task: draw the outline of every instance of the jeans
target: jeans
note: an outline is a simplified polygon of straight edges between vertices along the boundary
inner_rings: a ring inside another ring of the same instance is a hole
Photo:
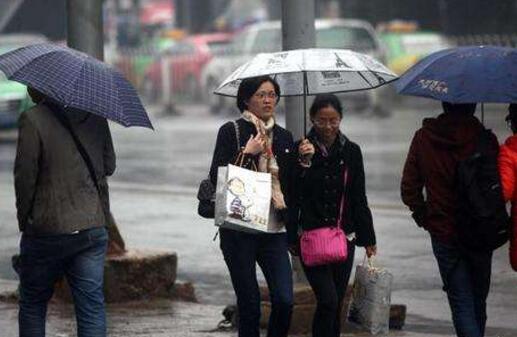
[[[316,310],[314,314],[312,328],[312,337],[339,337],[341,330],[341,313],[345,294],[349,280],[353,264],[355,251],[355,244],[352,242],[348,242],[348,255],[347,260],[341,263],[330,264],[319,266],[309,267],[302,263],[303,268],[308,281],[315,294],[317,302]]]
[[[104,261],[107,248],[108,237],[107,230],[103,227],[80,231],[76,234],[72,234],[49,236],[33,236],[23,235],[20,244],[20,264],[19,268],[20,286],[19,315],[19,337],[44,337],[47,305],[53,294],[55,282],[65,276],[70,287],[74,301],[77,324],[77,337],[106,337],[106,324],[103,288]]]
[[[492,252],[465,252],[454,246],[445,244],[440,242],[432,238],[432,245],[434,254],[436,258],[444,286],[444,290],[447,294],[448,299],[452,314],[453,323],[458,337],[483,337],[485,329],[487,316],[486,313],[486,301],[490,286]]]
[[[260,267],[265,277],[269,290],[272,307],[268,325],[267,337],[286,337],[289,329],[293,300],[292,272],[287,249],[287,238],[285,233],[277,234],[252,234],[226,229],[220,229],[220,244],[231,278],[237,301],[239,320],[239,337],[259,337],[260,309],[260,295],[256,272],[256,262]]]

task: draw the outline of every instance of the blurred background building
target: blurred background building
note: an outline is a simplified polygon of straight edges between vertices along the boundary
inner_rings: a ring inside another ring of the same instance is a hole
[[[104,0],[104,29],[105,61],[117,67],[141,92],[149,103],[162,105],[165,111],[174,111],[173,104],[193,101],[208,104],[213,113],[229,112],[224,99],[210,94],[216,85],[236,67],[257,53],[281,50],[281,33],[279,22],[281,15],[281,2],[277,0]],[[367,53],[385,63],[394,71],[400,74],[423,57],[435,51],[457,45],[497,45],[517,47],[517,0],[315,0],[316,17],[321,20],[316,43],[318,47],[346,48]],[[4,52],[28,43],[45,39],[62,43],[66,42],[66,0],[1,0],[0,5],[0,51]],[[361,103],[361,111],[376,111],[377,97],[365,93],[364,97],[348,97],[349,101]],[[11,111],[16,104],[10,102]],[[20,109],[26,105],[19,103]]]
[[[338,17],[363,19],[375,25],[379,23],[397,19],[416,21],[421,28],[440,31],[447,35],[515,33],[517,29],[515,18],[517,14],[517,0],[488,1],[482,0],[316,0],[316,17]],[[104,0],[107,15],[116,16],[116,26],[122,43],[137,43],[140,34],[146,35],[150,30],[160,28],[180,28],[192,33],[198,33],[224,29],[233,30],[258,21],[280,19],[280,2],[276,0]],[[0,4],[0,33],[27,31],[41,33],[54,40],[64,39],[66,0],[40,0],[36,1],[18,0],[2,0]]]

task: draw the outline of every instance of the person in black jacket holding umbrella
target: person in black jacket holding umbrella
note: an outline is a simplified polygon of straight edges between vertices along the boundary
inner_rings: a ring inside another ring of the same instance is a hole
[[[272,178],[272,190],[270,224],[279,229],[276,233],[253,234],[226,228],[220,228],[220,246],[230,274],[237,301],[239,317],[239,337],[259,337],[260,307],[260,295],[257,281],[256,263],[261,267],[268,285],[272,307],[268,328],[268,337],[286,337],[288,332],[293,302],[292,276],[285,225],[287,217],[287,208],[290,204],[289,195],[289,184],[294,151],[294,143],[291,133],[275,123],[274,114],[280,95],[279,84],[267,75],[243,80],[239,87],[237,97],[237,105],[243,116],[237,122],[238,138],[233,121],[226,123],[219,129],[210,171],[211,182],[216,186],[218,167],[234,164],[239,154],[243,155],[243,166],[251,167],[254,162],[259,171],[270,173]]]
[[[340,204],[344,201],[342,221],[340,225],[348,239],[348,258],[343,262],[309,267],[301,260],[304,271],[317,299],[317,307],[313,320],[313,337],[340,336],[340,319],[342,303],[353,265],[355,245],[365,246],[368,258],[376,254],[376,241],[371,212],[368,206],[365,190],[365,177],[362,154],[359,146],[348,139],[339,129],[342,116],[342,108],[338,98],[332,94],[323,94],[316,97],[310,109],[310,117],[314,126],[306,138],[299,143],[298,150],[299,163],[295,167],[292,199],[295,200],[290,212],[294,217],[288,227],[288,236],[291,253],[299,255],[299,232],[324,227],[336,226],[340,216]],[[344,183],[345,170],[348,170],[346,183]]]

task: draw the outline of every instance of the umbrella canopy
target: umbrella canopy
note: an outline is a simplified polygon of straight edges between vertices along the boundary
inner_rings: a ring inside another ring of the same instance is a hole
[[[399,94],[426,97],[453,103],[506,103],[517,102],[517,49],[491,46],[478,46],[474,47],[461,47],[443,50],[432,54],[423,59],[401,76],[401,78],[394,84]]]
[[[126,126],[139,126],[153,128],[151,123],[134,87],[119,73],[104,63],[81,52],[69,48],[51,44],[35,44],[0,55],[0,70],[4,72],[8,78],[34,88],[65,106],[87,111]]]
[[[348,92],[353,91],[371,89],[378,87],[396,79],[396,75],[379,62],[367,55],[343,49],[301,49],[272,53],[264,53],[256,55],[253,59],[236,69],[214,92],[216,94],[235,97],[242,79],[266,75],[270,75],[280,84],[282,96],[289,96],[314,95],[322,93]]]

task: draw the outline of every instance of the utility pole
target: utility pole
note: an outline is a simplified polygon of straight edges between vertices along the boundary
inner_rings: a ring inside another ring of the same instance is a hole
[[[283,50],[289,50],[305,48],[311,48],[315,47],[315,28],[314,24],[315,18],[315,0],[282,0],[282,45]],[[300,139],[305,133],[303,120],[304,116],[303,101],[303,97],[285,97],[286,115],[286,128],[291,131],[295,139]]]
[[[176,27],[186,30],[190,30],[191,22],[191,12],[189,8],[190,8],[188,2],[185,0],[175,0],[174,2],[175,18]]]
[[[438,0],[438,5],[440,21],[441,31],[447,34],[449,33],[448,14],[448,5],[446,0]]]
[[[102,8],[103,0],[67,0],[67,45],[70,47],[90,55],[102,61],[104,58],[104,54],[103,50],[104,46]]]
[[[315,47],[315,0],[282,0],[282,45],[283,50],[289,50]],[[286,128],[292,133],[295,140],[299,139],[305,136],[304,123],[305,114],[304,107],[304,97],[285,97],[285,102]],[[306,282],[299,258],[292,257],[293,267],[293,278],[295,282]]]

